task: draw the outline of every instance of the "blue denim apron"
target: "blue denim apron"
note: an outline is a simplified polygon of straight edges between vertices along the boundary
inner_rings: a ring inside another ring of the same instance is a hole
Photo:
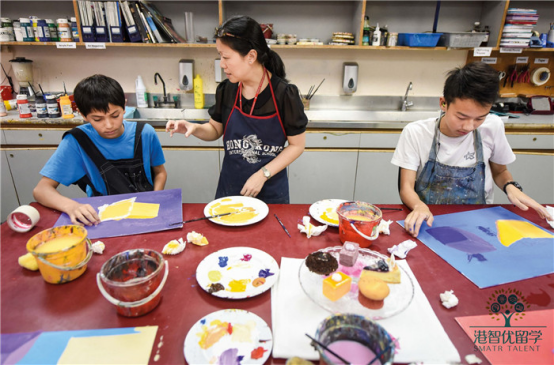
[[[284,148],[287,138],[279,113],[270,79],[269,84],[276,113],[268,116],[258,117],[243,112],[237,105],[237,101],[241,96],[241,83],[239,86],[233,109],[228,117],[223,136],[225,154],[216,194],[216,198],[239,195],[247,179],[275,158]],[[289,187],[286,169],[284,169],[266,181],[257,198],[267,203],[289,203]],[[269,80],[269,75],[264,68],[264,70]]]
[[[464,167],[448,166],[437,161],[438,148],[441,146],[438,143],[440,118],[436,126],[432,145],[429,154],[429,158],[415,184],[415,191],[423,202],[427,204],[485,204],[485,167],[481,137],[477,129],[473,130],[473,136],[477,162],[473,167]]]

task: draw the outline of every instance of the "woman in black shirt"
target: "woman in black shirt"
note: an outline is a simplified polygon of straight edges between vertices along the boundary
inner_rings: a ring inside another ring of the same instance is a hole
[[[237,16],[228,20],[217,30],[216,39],[217,50],[221,57],[220,64],[227,76],[226,80],[219,85],[216,92],[216,104],[209,109],[210,121],[205,124],[196,124],[185,121],[169,121],[166,126],[166,131],[183,133],[187,137],[193,135],[204,140],[211,141],[223,136],[225,155],[217,189],[216,198],[237,195],[256,197],[267,203],[289,203],[288,179],[285,168],[302,154],[305,144],[305,132],[307,121],[297,87],[287,82],[283,63],[280,57],[268,47],[259,24],[248,16]]]

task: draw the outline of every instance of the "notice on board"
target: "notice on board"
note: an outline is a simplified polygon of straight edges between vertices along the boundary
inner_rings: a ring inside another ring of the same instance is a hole
[[[500,53],[522,53],[523,51],[523,49],[521,48],[513,48],[501,47],[500,49]]]
[[[534,60],[534,64],[548,64],[549,62],[549,58],[535,58]]]
[[[497,64],[497,58],[495,57],[484,57],[480,60],[484,63],[489,64]]]
[[[95,43],[90,42],[86,42],[85,45],[86,49],[106,49],[106,44],[103,42],[93,42]]]
[[[56,42],[56,47],[59,49],[76,49],[76,42]]]
[[[491,55],[492,51],[492,47],[477,47],[479,48],[474,48],[474,52],[473,56],[476,57],[487,57]]]

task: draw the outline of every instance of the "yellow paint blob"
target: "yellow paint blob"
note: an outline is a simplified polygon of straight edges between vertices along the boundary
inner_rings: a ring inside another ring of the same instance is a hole
[[[338,225],[339,224],[338,215],[335,208],[329,207],[331,208],[328,208],[322,213],[321,218],[323,221]]]
[[[374,221],[376,217],[376,216],[369,217],[358,215],[347,215],[347,218],[350,220],[363,221]]]
[[[246,288],[250,281],[249,279],[244,279],[240,280],[233,280],[229,282],[228,286],[230,287],[229,291],[232,292],[242,292],[246,291]]]
[[[525,238],[554,238],[554,235],[551,234],[525,221],[515,220],[498,220],[496,223],[499,241],[505,246],[508,247],[518,240]]]
[[[230,215],[220,217],[215,219],[215,220],[226,223],[243,223],[248,221],[259,215],[253,207],[244,207],[244,204],[240,202],[229,203],[227,204],[222,204],[222,202],[227,201],[232,201],[229,199],[224,199],[210,207],[209,211],[211,215],[218,215],[233,212],[237,212]]]
[[[41,244],[33,250],[37,253],[53,253],[62,251],[76,244],[77,244],[83,240],[83,236],[73,235],[69,234],[69,235],[60,236],[47,241]]]
[[[221,281],[222,276],[221,272],[220,272],[216,270],[213,270],[208,272],[208,279],[213,282],[218,282],[220,279]]]
[[[229,322],[222,322],[216,319],[211,322],[209,326],[202,326],[202,332],[196,334],[200,337],[198,344],[203,349],[208,349],[216,343],[223,337],[228,334]]]
[[[149,219],[154,218],[158,216],[160,204],[145,203],[135,202],[133,206],[130,215],[126,218],[133,219]]]

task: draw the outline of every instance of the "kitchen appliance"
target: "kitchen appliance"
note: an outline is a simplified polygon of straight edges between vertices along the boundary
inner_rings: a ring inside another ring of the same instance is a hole
[[[193,71],[194,60],[189,60],[181,59],[179,62],[179,85],[182,91],[189,91],[193,89],[193,82],[194,76]]]
[[[12,65],[15,76],[19,84],[19,94],[24,94],[30,97],[34,97],[34,91],[32,86],[33,80],[32,60],[29,60],[24,57],[17,57],[9,61]]]
[[[343,89],[346,94],[351,94],[357,91],[358,72],[358,63],[348,62],[344,63],[343,82]]]

